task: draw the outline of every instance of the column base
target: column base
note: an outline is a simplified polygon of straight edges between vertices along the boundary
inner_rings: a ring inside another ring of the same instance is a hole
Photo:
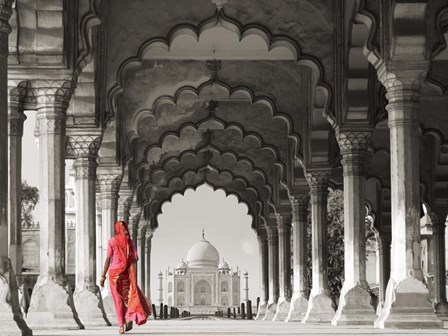
[[[445,322],[446,321],[448,321],[448,304],[446,300],[441,300],[443,301],[438,302],[435,307],[436,316],[441,320]]]
[[[14,335],[30,336],[32,335],[32,331],[24,321],[23,316],[19,302],[17,284],[15,275],[11,266],[11,261],[7,258],[0,258],[1,263],[0,268],[0,329],[2,335]],[[1,267],[7,268],[2,270]]]
[[[332,306],[333,302],[328,295],[322,293],[314,296],[311,294],[306,314],[301,323],[320,323],[331,322],[334,317],[335,312]]]
[[[271,321],[274,317],[276,313],[277,306],[277,302],[273,302],[275,303],[269,303],[267,307],[265,317],[264,315],[263,320],[266,320]]]
[[[299,293],[297,294],[293,294],[288,315],[285,321],[288,322],[298,322],[302,321],[305,316],[309,302],[308,300],[303,293]]]
[[[371,296],[369,292],[359,284],[355,284],[352,288],[346,288],[343,286],[340,297],[338,309],[331,323],[333,326],[342,325],[372,325],[377,318],[375,311],[370,303],[371,301]]]
[[[266,313],[268,304],[267,302],[260,302],[255,320],[262,320]]]
[[[18,289],[18,295],[20,304],[22,311],[23,314],[26,315],[28,310],[30,301],[30,297],[26,288],[24,284],[22,284]]]
[[[284,298],[280,298],[278,304],[277,303],[276,313],[273,319],[273,321],[285,321],[288,316],[290,308],[291,302],[290,304],[290,300]]]
[[[112,326],[118,326],[118,322],[116,318],[116,314],[114,302],[112,297],[109,291],[104,289],[101,293],[102,297],[102,300],[104,311],[108,319]]]
[[[98,326],[111,326],[106,314],[102,308],[101,292],[94,293],[87,289],[83,289],[80,291],[75,293],[74,297],[74,301],[75,307],[78,307],[77,311],[79,311],[79,317],[85,326],[93,327]]]
[[[27,316],[26,321],[33,329],[84,329],[84,327],[78,318],[76,311],[73,306],[69,305],[73,302],[73,297],[69,298],[71,293],[62,286],[51,279],[44,277],[40,277],[37,281],[32,294],[30,306]]]
[[[374,324],[374,328],[394,328],[411,329],[442,328],[442,322],[437,317],[431,304],[428,300],[429,290],[422,281],[412,276],[409,276],[397,284],[394,279],[390,279],[386,290],[385,303],[380,315]]]

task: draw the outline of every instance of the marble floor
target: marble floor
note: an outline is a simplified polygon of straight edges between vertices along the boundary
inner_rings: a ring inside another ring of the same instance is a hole
[[[145,325],[140,327],[136,327],[127,334],[132,335],[347,335],[435,335],[448,335],[448,330],[401,330],[389,329],[379,330],[372,327],[334,327],[328,324],[318,325],[313,325],[297,323],[287,323],[267,321],[252,321],[220,319],[216,320],[151,320]],[[118,335],[118,329],[115,327],[105,327],[103,328],[94,328],[86,330],[34,330],[34,335],[39,336],[53,336],[58,335],[65,336]]]

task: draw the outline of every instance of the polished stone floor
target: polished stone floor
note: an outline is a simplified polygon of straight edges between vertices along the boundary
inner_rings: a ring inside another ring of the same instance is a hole
[[[328,324],[320,325],[312,325],[297,323],[288,323],[265,321],[252,321],[219,319],[221,320],[151,320],[145,325],[140,327],[136,327],[127,334],[132,335],[348,335],[448,335],[448,330],[401,330],[389,329],[379,330],[372,327],[334,327]],[[105,327],[86,330],[71,331],[69,330],[64,331],[58,330],[35,330],[33,335],[42,336],[56,336],[54,335],[69,336],[118,335],[117,327]]]

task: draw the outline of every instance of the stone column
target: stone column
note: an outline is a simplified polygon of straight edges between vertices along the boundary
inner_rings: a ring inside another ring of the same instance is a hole
[[[145,251],[146,241],[146,227],[147,221],[142,218],[140,220],[137,238],[136,245],[138,253],[137,270],[137,282],[139,287],[144,294],[146,287],[145,289],[146,282],[145,284],[146,274],[146,255]]]
[[[66,124],[66,111],[72,93],[71,82],[57,81],[40,81],[32,84],[36,87],[37,105],[38,109],[35,133],[39,139],[40,202],[41,206],[40,241],[40,274],[34,288],[28,313],[27,320],[31,327],[52,326],[63,328],[84,328],[77,318],[76,311],[74,307],[72,294],[69,287],[66,288],[65,269],[65,150]],[[70,306],[66,303],[70,301]]]
[[[151,285],[150,287],[151,281],[151,252],[153,233],[154,231],[150,228],[149,224],[146,230],[145,256],[146,262],[146,283],[145,281],[146,296],[150,301],[152,304],[151,297]]]
[[[67,137],[67,154],[75,157],[74,165],[76,181],[76,273],[75,277],[76,285],[76,289],[74,295],[74,302],[80,318],[86,326],[95,326],[110,325],[104,318],[104,312],[99,308],[100,304],[99,289],[96,284],[98,277],[97,273],[96,238],[96,197],[95,192],[96,170],[97,166],[96,159],[100,144],[101,131],[96,129],[79,131]]]
[[[96,257],[97,279],[97,283],[99,283],[99,277],[101,276],[104,264],[101,264],[105,258],[103,255],[103,250],[102,227],[102,205],[101,194],[99,191],[99,187],[98,180],[96,180]]]
[[[97,178],[99,182],[101,194],[102,224],[102,242],[103,250],[102,252],[103,260],[101,260],[101,273],[103,269],[104,262],[107,256],[107,249],[109,240],[114,236],[114,227],[117,217],[118,193],[122,178],[121,171],[116,167],[97,167]],[[110,293],[109,284],[109,278],[105,282],[105,286],[101,292],[105,311],[108,317],[115,316],[115,307]],[[116,323],[115,319],[111,319],[109,322]]]
[[[261,287],[260,296],[260,300],[259,307],[257,307],[257,313],[256,320],[261,320],[266,313],[268,303],[269,293],[269,281],[268,258],[268,247],[267,238],[263,235],[258,235],[259,250],[260,270]]]
[[[276,228],[272,227],[268,229],[268,252],[269,274],[269,297],[267,310],[263,320],[271,320],[274,318],[276,311],[279,295],[279,267],[278,262],[279,258],[278,239],[278,232]],[[275,218],[274,221],[270,220],[275,223]]]
[[[138,232],[140,221],[142,211],[141,207],[136,204],[132,204],[129,211],[129,230],[132,238],[135,242],[137,244],[136,239],[137,241]]]
[[[305,315],[308,306],[307,275],[307,220],[309,199],[309,195],[299,194],[290,197],[293,219],[292,218],[293,241],[293,285],[294,291],[291,301],[290,310],[286,321],[301,321]]]
[[[23,103],[19,102],[25,97],[17,96],[11,93],[10,98],[9,113],[8,117],[9,125],[8,131],[9,141],[9,170],[8,175],[9,179],[8,183],[9,191],[8,216],[9,224],[9,255],[16,275],[20,275],[22,267],[22,244],[21,225],[22,221],[21,214],[21,204],[22,192],[21,188],[22,176],[22,147],[23,125],[26,118],[23,112]]]
[[[275,315],[273,319],[275,321],[285,321],[288,315],[290,309],[291,295],[291,246],[290,242],[291,238],[291,214],[285,214],[283,215],[276,215],[277,219],[278,231],[279,257],[279,289],[280,295]]]
[[[369,157],[368,148],[371,136],[371,130],[359,132],[340,132],[338,138],[341,153],[344,176],[344,283],[341,291],[337,313],[332,321],[332,325],[372,325],[377,316],[371,304],[370,289],[366,279],[365,197],[365,182],[367,173],[366,168]]]
[[[433,274],[434,272],[434,287],[435,309],[437,317],[444,321],[448,321],[448,305],[446,297],[446,276],[445,253],[445,233],[446,219],[447,215],[446,211],[442,211],[431,217],[433,224],[433,237],[431,247],[430,255],[433,259],[434,265]]]
[[[421,76],[426,74],[428,67],[428,62],[424,61],[420,62],[390,61],[385,67],[378,69],[378,77],[386,88],[388,103],[387,107],[390,132],[391,200],[392,231],[391,274],[386,293],[385,304],[380,316],[375,322],[375,327],[380,328],[390,327],[421,328],[440,328],[441,322],[437,318],[428,299],[428,289],[424,283],[420,262],[420,186],[419,157],[419,129],[418,114],[420,109],[419,104],[419,91]]]
[[[377,237],[379,253],[379,299],[377,311],[377,315],[379,316],[384,305],[385,299],[386,288],[390,277],[390,263],[391,255],[390,257],[391,245],[391,239],[390,232],[381,232],[379,236]]]
[[[122,186],[119,192],[118,209],[117,218],[126,222],[127,224],[129,221],[129,210],[131,206],[133,193],[131,189],[128,186],[124,187]]]
[[[328,281],[327,262],[328,258],[327,235],[327,209],[328,187],[328,181],[332,170],[324,170],[307,171],[306,176],[310,191],[312,210],[312,287],[310,295],[307,311],[302,323],[315,322],[330,322],[334,316]]]
[[[8,82],[8,38],[11,28],[8,21],[12,13],[11,5],[14,2],[10,0],[1,0],[0,3],[0,107],[0,324],[2,332],[8,335],[32,335],[32,332],[24,321],[19,302],[18,291],[14,269],[8,256],[8,191],[8,92],[7,88]]]

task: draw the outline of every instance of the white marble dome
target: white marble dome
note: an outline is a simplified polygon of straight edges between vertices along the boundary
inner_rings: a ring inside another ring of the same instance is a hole
[[[177,265],[175,269],[177,270],[180,269],[187,269],[187,264],[183,261]]]
[[[219,269],[228,270],[230,269],[228,263],[223,260],[221,263],[219,263],[218,267]]]
[[[219,262],[219,254],[216,248],[208,241],[204,237],[192,246],[189,250],[187,254],[186,260],[189,267],[217,267]]]

